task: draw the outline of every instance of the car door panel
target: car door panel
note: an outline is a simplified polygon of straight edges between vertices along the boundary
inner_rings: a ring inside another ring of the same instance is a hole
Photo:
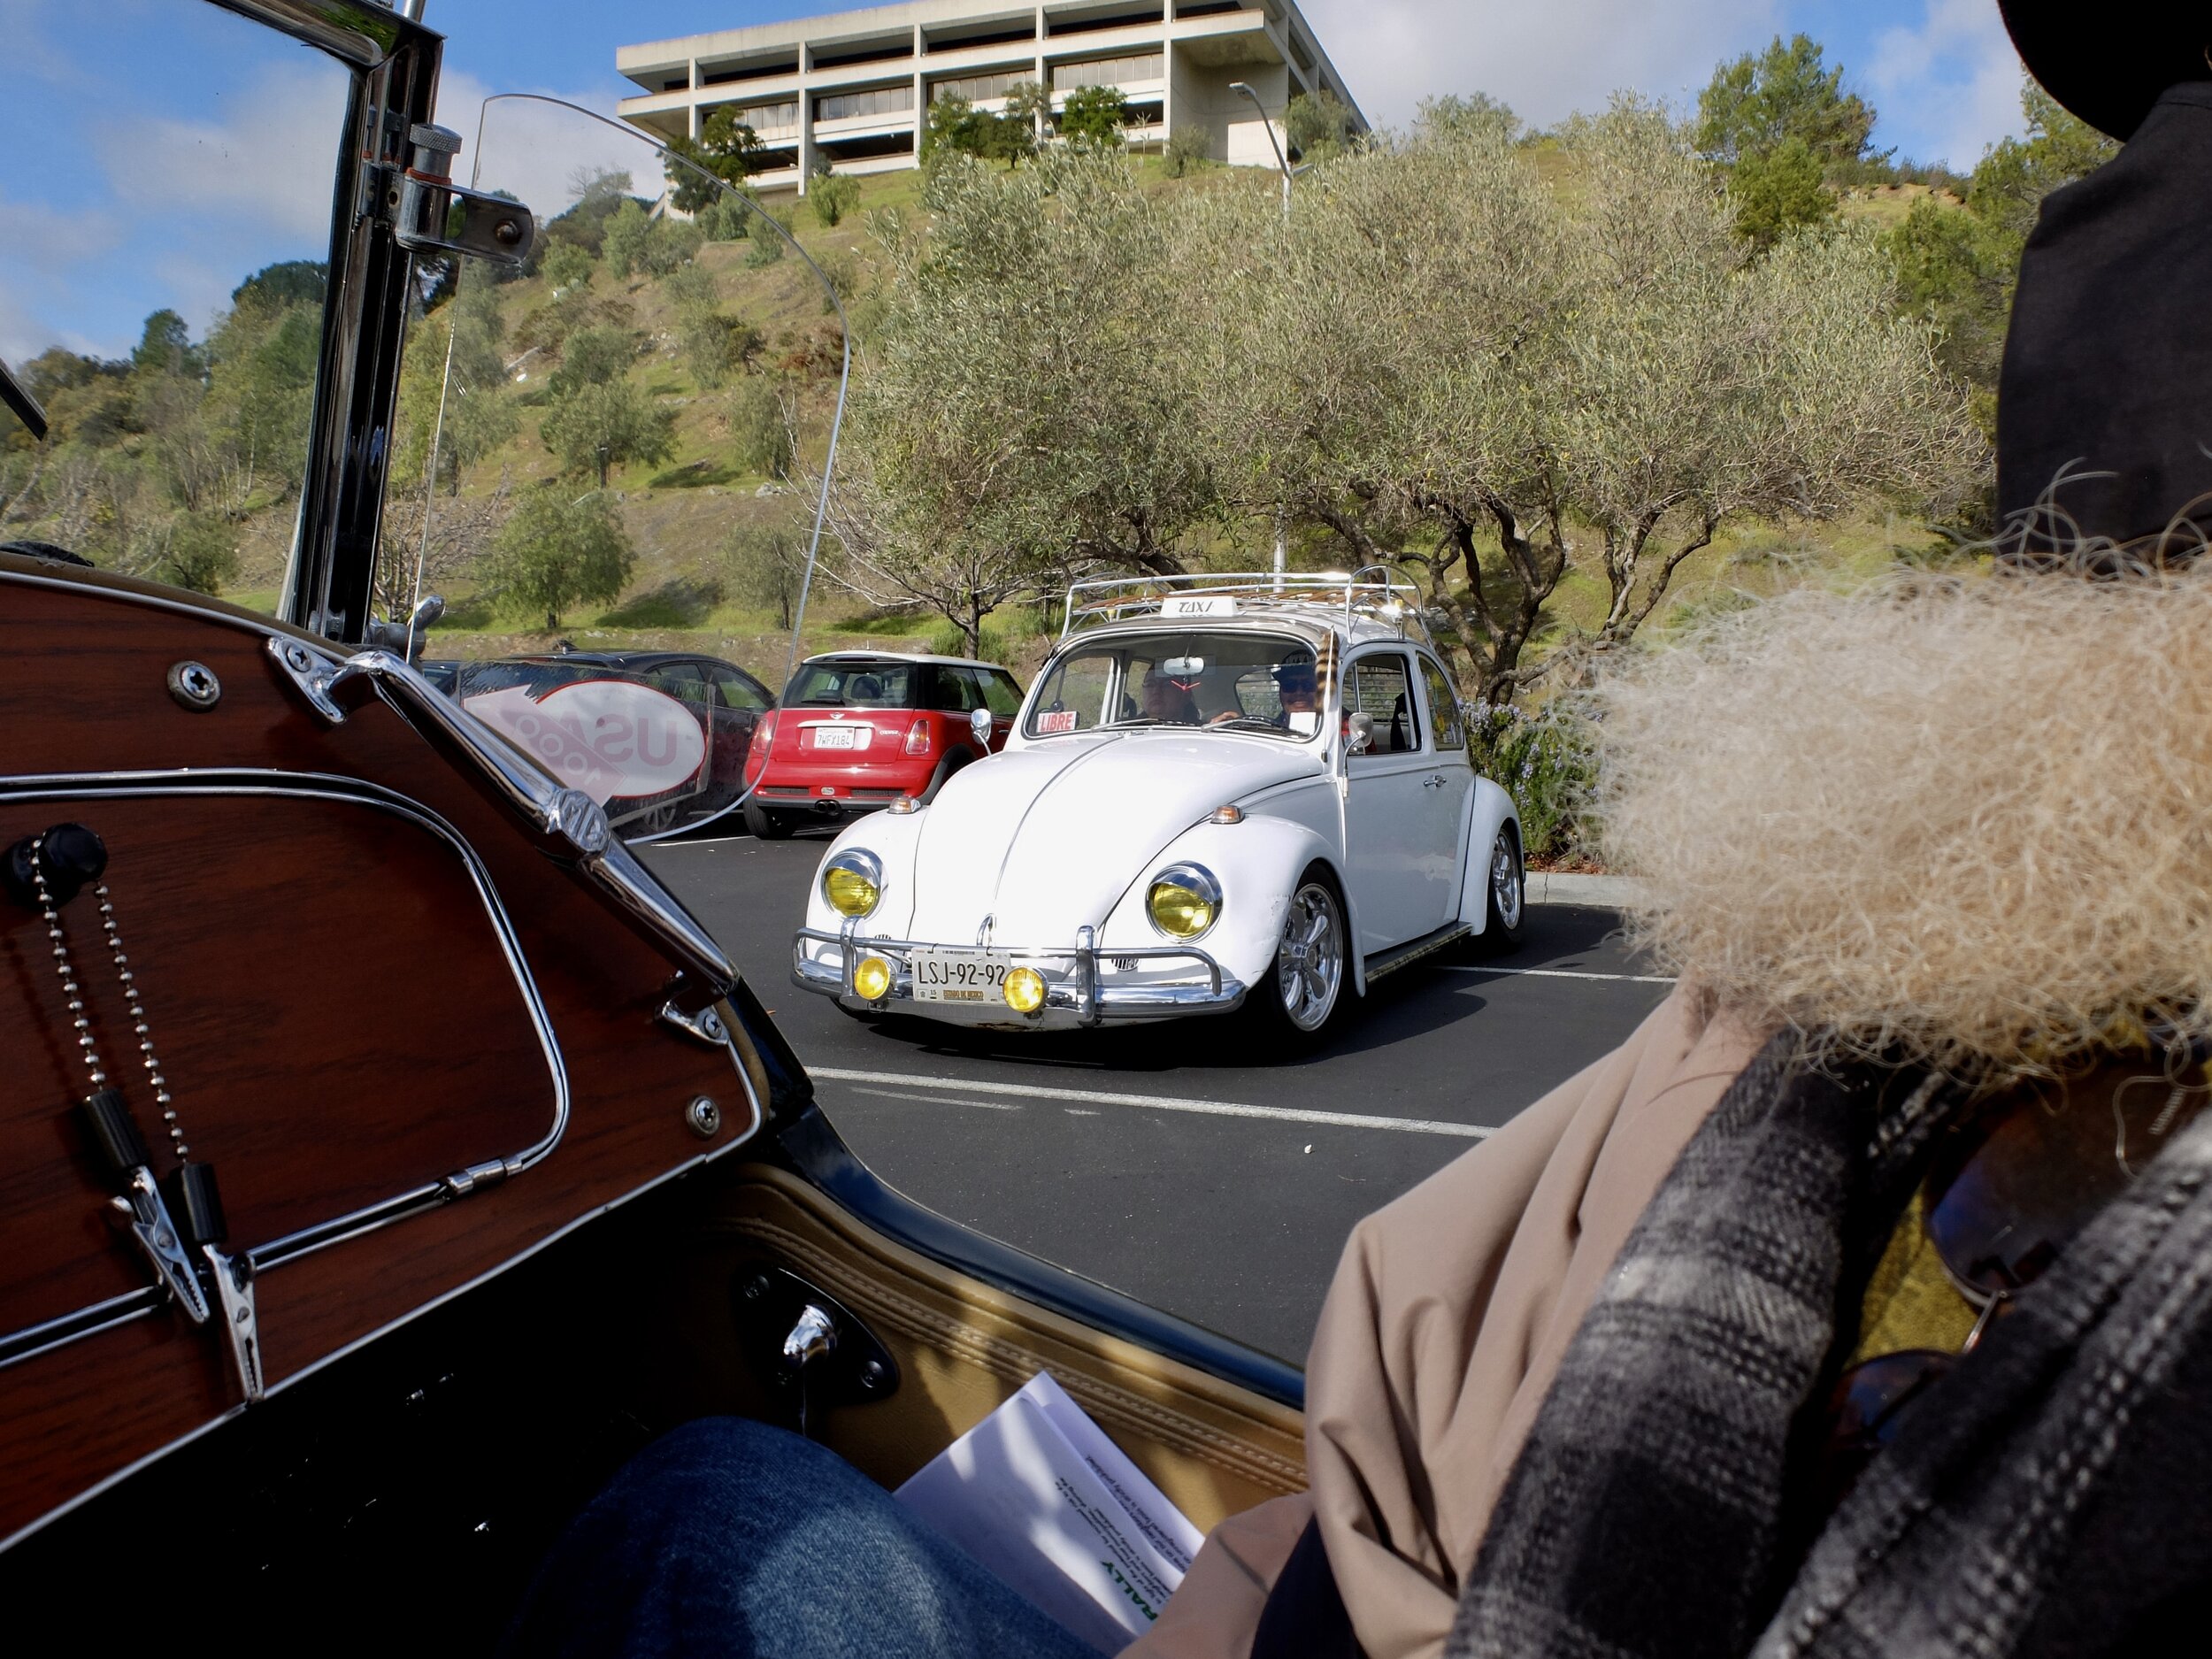
[[[1456,895],[1457,844],[1463,806],[1447,787],[1446,775],[1425,740],[1409,657],[1401,650],[1361,656],[1347,666],[1345,709],[1374,718],[1373,750],[1349,757],[1346,813],[1347,861],[1362,953],[1371,956],[1442,926]]]

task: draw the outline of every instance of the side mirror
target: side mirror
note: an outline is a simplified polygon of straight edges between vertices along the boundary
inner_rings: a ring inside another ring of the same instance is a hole
[[[1348,718],[1348,753],[1359,754],[1367,752],[1372,747],[1375,721],[1371,714],[1362,711],[1351,713]]]
[[[995,721],[991,711],[987,708],[979,708],[970,712],[969,722],[972,734],[977,744],[988,750],[995,731]]]
[[[445,611],[445,603],[440,595],[434,593],[423,597],[411,613],[410,626],[418,635],[442,618]]]

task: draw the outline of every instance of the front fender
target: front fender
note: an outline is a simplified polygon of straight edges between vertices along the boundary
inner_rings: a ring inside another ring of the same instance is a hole
[[[1479,934],[1486,929],[1488,917],[1488,856],[1500,826],[1510,822],[1517,841],[1521,833],[1517,809],[1508,793],[1490,779],[1478,775],[1466,846],[1463,850],[1463,885],[1459,919]]]
[[[1171,864],[1193,862],[1207,868],[1221,885],[1224,898],[1218,920],[1194,943],[1248,986],[1272,968],[1294,885],[1307,867],[1318,862],[1329,870],[1342,894],[1345,885],[1336,852],[1327,841],[1310,827],[1285,819],[1254,814],[1236,825],[1200,824],[1180,834],[1142,868],[1110,911],[1101,936],[1102,949],[1171,943],[1153,927],[1146,910],[1146,896],[1155,875]]]
[[[848,826],[829,846],[809,884],[804,926],[834,932],[845,919],[829,905],[822,892],[821,875],[830,858],[849,848],[862,848],[874,855],[883,865],[882,895],[875,910],[859,924],[864,936],[902,937],[914,912],[916,847],[925,810],[909,814],[874,812]]]

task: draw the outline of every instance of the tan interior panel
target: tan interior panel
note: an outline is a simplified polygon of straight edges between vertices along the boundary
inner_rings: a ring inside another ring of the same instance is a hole
[[[736,1284],[766,1265],[793,1271],[846,1305],[895,1356],[902,1379],[890,1400],[819,1412],[810,1430],[879,1483],[894,1487],[1006,1399],[1040,1369],[1047,1369],[1199,1528],[1305,1485],[1302,1414],[1142,1348],[1108,1336],[947,1268],[866,1228],[812,1186],[766,1164],[736,1169],[690,1237],[690,1254],[652,1323],[657,1340],[688,1350],[658,1368],[664,1379],[695,1379],[706,1393],[669,1403],[681,1415],[733,1411],[789,1424],[793,1410],[740,1359],[732,1314]]]

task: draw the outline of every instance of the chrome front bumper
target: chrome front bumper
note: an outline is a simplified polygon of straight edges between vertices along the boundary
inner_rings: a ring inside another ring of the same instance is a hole
[[[1025,1016],[1004,1005],[915,1002],[906,953],[926,948],[960,949],[927,941],[861,937],[855,919],[836,932],[801,928],[795,937],[792,979],[797,987],[831,996],[853,1010],[886,1009],[899,1003],[914,1012],[972,1024],[979,1014],[994,1025],[1094,1026],[1114,1018],[1140,1019],[1231,1011],[1241,1005],[1248,989],[1205,952],[1192,947],[1100,948],[1093,927],[1080,926],[1073,947],[987,947],[1038,972],[1047,981],[1046,1002],[1036,1011]],[[1115,961],[1190,963],[1207,975],[1205,984],[1114,985],[1100,970],[1101,958]],[[859,958],[879,956],[894,967],[893,985],[884,997],[872,1003],[853,990],[852,972]],[[809,944],[833,947],[833,960],[817,960],[807,953]]]

